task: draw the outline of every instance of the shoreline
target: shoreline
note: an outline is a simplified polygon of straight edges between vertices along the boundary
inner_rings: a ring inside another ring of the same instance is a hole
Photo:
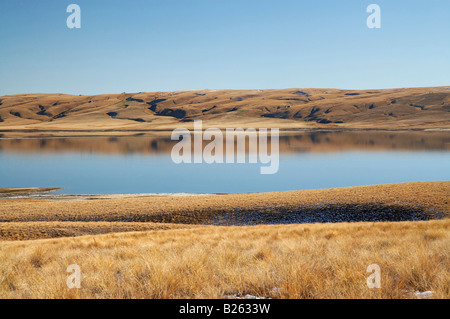
[[[108,194],[48,194],[54,191],[42,192],[42,193],[38,191],[34,192],[18,192],[14,191],[10,193],[1,191],[4,189],[0,188],[0,199],[25,199],[48,200],[70,201],[71,200],[84,200],[107,199],[135,198],[148,197],[173,197],[194,196],[217,195],[221,195],[223,194],[191,193],[178,193],[180,192],[172,193],[136,193]],[[55,191],[63,188],[60,188]]]
[[[39,134],[46,133],[58,133],[60,134],[48,136],[49,138],[70,137],[74,138],[79,137],[89,137],[93,136],[98,137],[111,137],[111,134],[97,135],[94,133],[112,133],[117,135],[115,136],[141,136],[142,134],[151,133],[166,135],[171,135],[172,131],[171,129],[138,129],[134,130],[128,129],[106,129],[90,130],[86,129],[68,130],[31,129],[0,129],[0,133],[17,133],[24,134],[35,133]],[[297,128],[293,127],[294,128],[279,128],[279,133],[289,134],[293,134],[301,132],[443,132],[450,131],[450,128],[446,127],[423,127],[401,128],[363,128],[341,127],[340,128],[332,127]],[[63,135],[68,133],[86,133],[82,135]],[[22,138],[20,137],[2,137],[0,134],[0,139],[15,138]],[[239,127],[245,130],[249,128],[255,128],[252,126],[250,127]],[[202,132],[205,132],[208,128],[202,128]],[[179,128],[181,126],[174,126],[173,129]],[[133,135],[125,134],[127,133],[137,133]],[[43,136],[36,136],[37,139]],[[271,134],[269,130],[267,134]],[[31,139],[35,136],[31,135]],[[237,126],[233,128],[239,128]]]

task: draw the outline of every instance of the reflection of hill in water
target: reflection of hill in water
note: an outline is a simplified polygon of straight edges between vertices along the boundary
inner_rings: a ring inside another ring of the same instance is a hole
[[[450,150],[450,132],[442,131],[344,131],[337,132],[323,131],[316,132],[305,132],[280,136],[280,152],[286,153],[305,152],[321,152],[353,150]],[[11,151],[73,152],[117,153],[119,154],[140,153],[146,154],[169,153],[176,142],[171,140],[169,135],[165,137],[148,135],[138,135],[140,136],[80,137],[36,138],[26,138],[22,139],[8,138],[0,138],[0,150]],[[205,141],[204,145],[210,142]]]

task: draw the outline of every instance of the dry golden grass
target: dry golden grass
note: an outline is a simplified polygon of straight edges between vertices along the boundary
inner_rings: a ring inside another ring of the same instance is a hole
[[[4,130],[31,131],[95,131],[103,133],[107,130],[114,131],[170,131],[177,127],[192,127],[192,120],[203,120],[204,128],[211,127],[223,128],[232,127],[260,127],[285,129],[336,128],[386,128],[390,129],[433,128],[449,128],[448,111],[450,104],[450,92],[448,87],[428,87],[424,88],[406,88],[379,90],[297,89],[267,90],[213,90],[110,94],[90,96],[79,96],[60,94],[28,94],[4,96],[0,97],[0,128]]]
[[[17,199],[0,199],[0,298],[222,298],[239,293],[272,298],[412,298],[411,291],[434,291],[434,298],[450,298],[450,226],[448,197],[450,182],[425,182],[274,193],[184,197],[127,197],[72,201]],[[201,226],[222,212],[232,216],[248,210],[263,211],[269,209],[265,217],[287,214],[302,207],[321,206],[325,203],[336,205],[337,214],[341,206],[347,209],[362,207],[366,204],[377,203],[390,207],[397,206],[406,210],[419,207],[432,218],[437,211],[447,218],[437,220],[419,221],[237,226]],[[69,275],[66,270],[71,263],[79,265],[82,272],[81,289],[69,289],[65,283]],[[366,287],[367,267],[377,263],[381,268],[381,289],[370,289]],[[153,219],[170,223],[154,223]]]
[[[450,219],[432,221],[285,225],[233,227],[205,226],[193,229],[176,229],[30,241],[12,242],[0,242],[0,297],[5,298],[220,298],[237,293],[276,298],[411,298],[409,291],[434,291],[434,298],[450,298],[450,242]],[[381,289],[370,289],[366,287],[367,267],[371,264],[378,264],[381,269]],[[65,271],[70,264],[77,264],[81,269],[81,289],[69,289],[65,283],[70,274]]]
[[[27,240],[51,238],[62,237],[73,237],[87,235],[95,235],[109,233],[137,231],[175,229],[198,227],[194,225],[154,223],[148,222],[61,222],[55,221],[53,222],[20,222],[0,223],[0,240]]]
[[[175,197],[131,197],[111,198],[71,201],[27,199],[0,199],[0,222],[72,221],[93,222],[153,222],[195,224],[202,224],[227,213],[238,217],[240,213],[254,211],[274,215],[281,211],[287,214],[298,211],[304,208],[319,207],[325,205],[331,205],[357,208],[366,205],[383,205],[387,207],[411,208],[418,209],[433,217],[434,212],[439,212],[448,216],[450,209],[449,197],[450,191],[450,182],[423,182],[392,184],[326,189],[246,194],[210,195]]]
[[[327,221],[368,221],[381,220],[388,221],[409,220],[415,216],[422,220],[440,218],[450,215],[450,205],[448,199],[450,192],[450,182],[418,182],[316,190],[228,195],[211,195],[170,197],[138,197],[123,195],[93,196],[97,199],[65,201],[57,197],[56,200],[0,198],[0,240],[21,240],[101,234],[111,232],[138,231],[160,229],[191,227],[197,225],[240,225],[284,223],[323,222],[324,217]],[[382,214],[387,212],[391,215]]]

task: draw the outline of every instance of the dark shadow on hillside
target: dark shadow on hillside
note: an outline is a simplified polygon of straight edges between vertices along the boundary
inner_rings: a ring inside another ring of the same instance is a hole
[[[424,209],[413,205],[389,205],[377,203],[367,203],[365,204],[322,204],[313,206],[293,207],[275,207],[251,209],[235,209],[180,212],[138,216],[136,221],[146,222],[169,223],[213,225],[232,226],[242,226],[267,224],[271,225],[276,224],[326,223],[351,222],[376,222],[419,221],[444,218],[445,214],[428,209]]]

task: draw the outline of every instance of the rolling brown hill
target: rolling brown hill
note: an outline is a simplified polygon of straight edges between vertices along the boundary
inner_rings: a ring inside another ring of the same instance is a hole
[[[324,128],[365,128],[388,129],[431,128],[450,128],[450,87],[428,87],[375,90],[303,89],[262,90],[214,90],[111,94],[97,95],[29,94],[4,96],[0,97],[0,131],[32,131],[36,130],[59,131],[111,131],[170,130],[177,127],[193,128],[193,120],[203,120],[203,127],[268,127],[277,127],[283,129]]]

